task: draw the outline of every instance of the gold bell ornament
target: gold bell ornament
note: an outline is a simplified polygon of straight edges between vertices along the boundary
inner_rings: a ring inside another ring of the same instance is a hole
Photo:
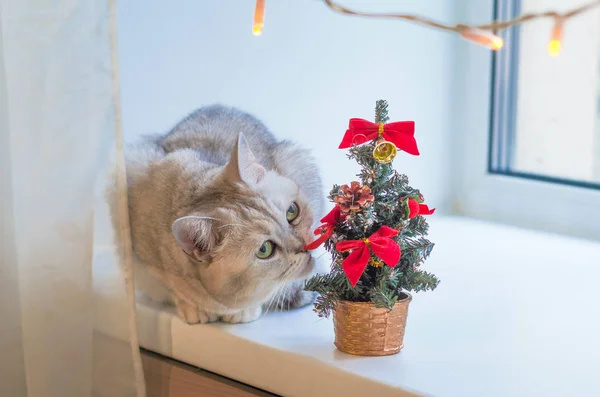
[[[378,123],[378,134],[379,138],[373,151],[373,156],[378,163],[383,164],[387,164],[393,161],[397,153],[396,145],[391,142],[387,141],[383,138],[383,134],[385,126],[384,123]]]
[[[395,145],[391,142],[387,141],[383,139],[377,140],[377,142],[375,147],[373,151],[373,156],[376,161],[381,164],[387,164],[393,161],[397,153],[397,149]]]

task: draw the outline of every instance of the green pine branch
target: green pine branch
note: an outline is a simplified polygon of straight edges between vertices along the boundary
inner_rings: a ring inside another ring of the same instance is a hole
[[[411,272],[406,279],[404,288],[409,291],[414,292],[433,290],[439,285],[439,279],[434,275],[425,271],[417,270],[418,271]]]
[[[377,100],[376,102],[375,113],[375,122],[378,123],[385,123],[389,120],[388,113],[388,105],[387,101],[383,100]]]
[[[402,252],[406,253],[414,251],[424,259],[428,258],[435,244],[423,237],[417,237],[415,238],[410,238],[402,239],[400,243],[402,248]]]

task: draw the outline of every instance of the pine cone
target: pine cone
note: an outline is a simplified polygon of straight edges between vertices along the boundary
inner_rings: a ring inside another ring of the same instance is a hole
[[[369,205],[369,203],[374,201],[374,197],[371,193],[369,186],[361,186],[360,182],[352,181],[350,186],[346,185],[341,186],[338,195],[334,198],[334,202],[338,204],[341,211],[345,213],[350,212],[357,212]]]

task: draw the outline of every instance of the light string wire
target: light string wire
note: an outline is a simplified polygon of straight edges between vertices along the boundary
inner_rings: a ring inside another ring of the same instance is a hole
[[[402,19],[434,28],[452,32],[461,33],[468,29],[475,29],[491,31],[497,31],[537,19],[548,18],[559,19],[563,21],[589,11],[600,6],[600,0],[595,0],[566,12],[560,13],[556,11],[550,11],[530,13],[523,14],[513,19],[502,21],[494,21],[489,23],[477,25],[469,25],[460,23],[452,25],[439,22],[432,19],[411,14],[401,13],[373,13],[357,11],[342,6],[333,0],[323,0],[326,5],[333,11],[344,14],[372,18]]]
[[[455,24],[445,24],[429,18],[407,13],[376,13],[357,11],[341,5],[336,0],[323,0],[326,6],[331,10],[340,14],[370,18],[389,19],[398,19],[408,21],[444,31],[458,33],[463,38],[472,42],[489,48],[493,50],[500,50],[504,45],[504,40],[495,34],[501,30],[531,21],[544,18],[554,18],[554,26],[548,44],[548,53],[553,56],[559,55],[562,49],[563,26],[566,20],[590,11],[600,6],[600,0],[595,0],[565,12],[550,11],[526,13],[512,19],[504,21],[494,21],[489,23],[476,25],[469,25],[461,23]],[[257,0],[255,10],[253,24],[253,34],[257,36],[261,35],[264,26],[265,0]]]

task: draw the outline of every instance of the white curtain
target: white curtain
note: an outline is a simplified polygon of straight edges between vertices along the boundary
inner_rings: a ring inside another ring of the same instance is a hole
[[[122,287],[115,295],[125,309],[100,331],[95,316],[94,274],[92,266],[99,253],[94,243],[106,236],[98,236],[98,206],[102,204],[102,179],[116,167],[119,192],[124,189],[116,51],[114,0],[0,0],[0,202],[2,234],[0,240],[0,397],[30,397],[141,396],[145,394],[135,327],[135,309],[128,256],[129,247],[126,195],[118,194],[120,225],[117,230],[124,258],[121,262],[123,273]],[[115,255],[107,257],[105,251],[103,262],[117,262]]]

